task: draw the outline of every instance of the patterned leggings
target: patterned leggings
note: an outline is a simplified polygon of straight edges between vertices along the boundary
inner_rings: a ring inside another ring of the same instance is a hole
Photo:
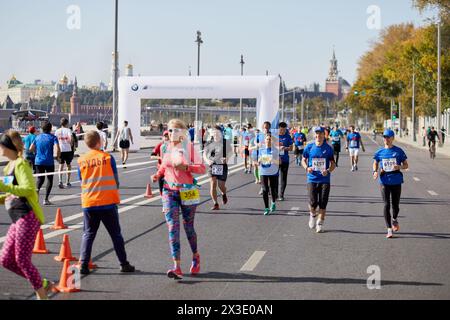
[[[20,219],[15,223],[11,224],[8,231],[6,240],[3,247],[0,259],[0,264],[5,268],[29,280],[35,290],[39,289],[43,286],[41,277],[37,269],[32,263],[32,252],[36,236],[40,228],[40,223],[33,212],[30,212],[29,214]]]
[[[164,188],[162,196],[163,207],[167,224],[169,231],[169,239],[173,261],[180,261],[180,224],[179,219],[180,207],[183,218],[184,228],[193,254],[197,254],[197,236],[194,227],[194,219],[197,205],[187,206],[181,205],[180,192],[175,190],[171,190]]]

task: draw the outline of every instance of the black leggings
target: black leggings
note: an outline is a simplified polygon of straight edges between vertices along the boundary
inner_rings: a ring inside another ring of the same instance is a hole
[[[391,206],[391,197],[392,199],[393,215],[393,219],[396,220],[398,216],[400,211],[399,206],[401,194],[401,185],[381,185],[381,192],[384,203],[384,216],[387,228],[392,228],[392,223],[390,210]]]
[[[43,165],[36,165],[37,170],[38,174],[45,173],[55,172],[55,166],[53,165],[49,166]],[[46,194],[45,199],[48,200],[53,184],[53,175],[48,175],[47,177]],[[40,190],[45,180],[45,176],[39,176],[38,178],[37,185],[37,189]]]
[[[275,203],[278,196],[278,181],[279,177],[276,175],[272,176],[261,176],[263,184],[262,186],[263,192],[263,196],[265,207],[265,208],[269,208],[269,186],[270,188],[271,195],[272,197],[272,201]]]
[[[281,187],[280,194],[283,198],[287,184],[287,180],[289,167],[289,163],[281,163],[280,166],[280,183]]]

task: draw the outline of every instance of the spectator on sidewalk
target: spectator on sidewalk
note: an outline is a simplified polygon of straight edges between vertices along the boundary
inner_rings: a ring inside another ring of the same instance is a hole
[[[445,144],[446,130],[443,126],[441,130],[442,138],[442,144]]]

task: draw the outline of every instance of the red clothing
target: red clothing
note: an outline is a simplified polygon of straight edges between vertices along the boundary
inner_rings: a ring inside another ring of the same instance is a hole
[[[158,156],[161,157],[161,148],[164,143],[164,141],[160,142],[158,145],[157,144],[153,150],[152,154],[150,155],[154,156]],[[158,159],[157,169],[158,168],[159,170],[162,161],[160,160],[162,159]]]

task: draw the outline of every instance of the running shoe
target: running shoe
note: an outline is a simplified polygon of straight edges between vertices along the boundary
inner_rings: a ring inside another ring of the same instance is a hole
[[[200,273],[200,256],[197,252],[197,254],[193,256],[193,259],[191,264],[190,271],[191,275],[196,275]]]
[[[70,182],[69,181],[66,185],[67,188],[71,188],[72,186]]]
[[[270,209],[266,208],[264,211],[264,215],[266,216],[270,214]]]
[[[272,213],[276,211],[276,203],[273,203],[271,204],[270,213]]]
[[[262,195],[263,193],[263,189],[261,188],[259,192],[259,195]]]
[[[85,275],[91,274],[90,273],[91,271],[90,270],[88,266],[89,265],[81,265],[80,268],[80,274]]]
[[[226,194],[223,194],[222,197],[223,203],[225,206],[228,202],[228,199]]]
[[[355,167],[353,166],[352,165],[351,172],[354,172],[355,171]]]
[[[397,220],[393,220],[392,224],[393,226],[393,232],[397,232],[401,229],[400,228],[399,224]]]
[[[53,205],[53,203],[52,203],[48,200],[47,199],[43,201],[43,205],[47,205],[45,206],[49,205]]]
[[[316,217],[310,214],[309,224],[309,228],[312,229],[314,229],[316,225],[316,221],[315,219]]]
[[[285,201],[285,200],[284,196],[280,196],[278,199],[278,201]]]
[[[43,287],[47,294],[47,297],[51,292],[55,292],[55,283],[45,278],[43,278],[42,281]]]
[[[217,204],[213,204],[215,205],[211,208],[211,211],[216,211],[220,209],[219,206],[219,204],[215,203]]]
[[[181,280],[183,278],[183,274],[181,270],[181,268],[174,268],[167,271],[167,276],[175,280]]]
[[[358,167],[359,166],[355,165],[355,171],[358,171]]]
[[[131,263],[127,263],[122,265],[121,264],[120,272],[125,273],[130,273],[135,272],[135,267],[130,264]]]
[[[323,233],[323,223],[319,221],[318,220],[316,227],[316,233]]]
[[[390,239],[393,238],[393,233],[392,229],[389,228],[387,232],[387,234],[386,238]]]
[[[61,181],[58,185],[58,186],[60,189],[64,189],[64,186],[62,182]]]

